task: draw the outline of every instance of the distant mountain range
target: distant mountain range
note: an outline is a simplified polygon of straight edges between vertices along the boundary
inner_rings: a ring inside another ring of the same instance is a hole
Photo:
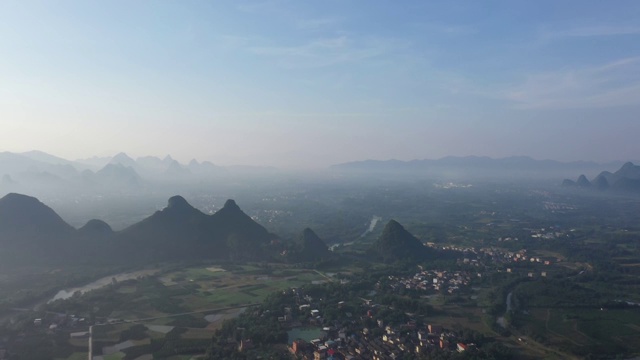
[[[72,192],[104,190],[111,191],[137,191],[148,183],[195,182],[215,178],[230,173],[229,168],[217,166],[209,162],[199,162],[194,159],[187,164],[181,164],[168,155],[163,159],[151,156],[140,157],[135,160],[124,153],[120,153],[112,157],[102,158],[93,158],[71,161],[39,151],[31,151],[22,153],[0,152],[0,192],[5,194],[11,192],[31,192],[43,190],[58,191],[67,190]]]
[[[207,215],[192,207],[184,198],[177,196],[170,198],[166,208],[121,231],[114,232],[109,225],[100,220],[92,220],[79,229],[72,228],[50,208],[33,197],[11,193],[0,199],[0,263],[26,264],[33,263],[88,263],[97,262],[106,263],[170,261],[212,259],[267,259],[278,250],[270,249],[272,240],[277,238],[243,212],[233,200],[228,200],[222,209],[211,215]]]
[[[496,178],[507,176],[545,177],[566,175],[576,171],[585,172],[592,172],[601,171],[602,167],[609,168],[619,167],[623,162],[615,162],[604,164],[584,161],[566,162],[551,160],[537,160],[524,156],[509,157],[496,159],[488,157],[467,156],[465,157],[446,157],[435,160],[428,159],[407,161],[393,160],[370,160],[351,162],[334,165],[330,168],[336,171],[346,172],[375,173],[420,173],[439,174],[450,177],[471,177]]]
[[[580,175],[576,181],[565,179],[562,184],[563,186],[568,187],[591,189],[596,189],[602,191],[608,190],[622,192],[640,192],[640,166],[635,165],[631,162],[627,162],[618,170],[612,173],[608,171],[603,171],[590,181],[589,181],[585,175]]]

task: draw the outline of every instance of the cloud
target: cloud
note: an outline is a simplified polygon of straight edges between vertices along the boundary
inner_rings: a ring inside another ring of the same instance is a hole
[[[236,6],[236,9],[242,12],[250,13],[263,12],[278,9],[282,6],[282,1],[278,0],[266,0],[262,1],[254,1],[244,2]]]
[[[640,27],[636,26],[592,26],[590,27],[578,27],[570,29],[545,32],[546,37],[551,38],[581,37],[603,37],[610,36],[633,35],[640,35]]]
[[[296,24],[299,29],[308,30],[316,30],[334,26],[338,24],[345,19],[341,17],[332,16],[330,17],[326,17],[309,19],[305,19],[297,20]]]
[[[469,24],[456,24],[437,22],[415,22],[408,25],[412,27],[424,32],[435,34],[447,35],[452,36],[460,36],[477,34],[478,30],[475,25]]]
[[[617,60],[601,65],[561,71],[549,72],[528,75],[524,81],[503,93],[505,98],[513,102],[517,108],[528,109],[595,108],[611,107],[633,105],[640,105],[640,57],[631,57]]]
[[[343,63],[356,62],[385,55],[406,47],[410,44],[406,41],[402,40],[375,38],[371,39],[354,39],[347,36],[338,36],[335,37],[316,39],[301,45],[287,46],[257,46],[249,47],[248,50],[253,54],[275,58],[279,61],[282,66],[294,68],[305,68],[324,67]]]

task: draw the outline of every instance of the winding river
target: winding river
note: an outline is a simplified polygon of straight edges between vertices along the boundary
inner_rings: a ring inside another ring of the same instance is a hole
[[[512,309],[512,292],[509,292],[506,298],[506,305],[507,309],[506,310],[505,315],[501,316],[502,317],[497,318],[496,322],[501,326],[506,329],[507,327],[505,317]]]
[[[114,280],[118,282],[153,275],[159,271],[158,269],[147,269],[137,271],[117,274],[104,277],[83,286],[60,290],[56,295],[47,302],[48,303],[58,300],[64,300],[70,298],[77,292],[83,294],[92,290],[98,289],[111,284]]]

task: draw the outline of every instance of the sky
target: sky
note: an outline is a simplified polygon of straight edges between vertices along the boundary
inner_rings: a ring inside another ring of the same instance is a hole
[[[472,155],[498,157],[525,155],[538,159],[611,161],[640,159],[640,2],[580,0],[428,1],[328,0],[324,1],[272,0],[244,1],[52,1],[0,0],[0,151],[17,152],[39,150],[70,159],[113,155],[122,151],[132,156],[171,156],[185,163],[193,158],[223,165],[236,164],[307,168],[365,159],[421,159]]]

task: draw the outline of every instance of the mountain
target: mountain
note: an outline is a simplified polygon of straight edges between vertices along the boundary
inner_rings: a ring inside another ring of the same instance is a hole
[[[157,157],[153,156],[146,156],[144,157],[140,157],[136,159],[136,164],[142,169],[147,172],[160,173],[166,170],[167,166],[163,161],[163,160]]]
[[[66,256],[71,247],[71,240],[76,230],[66,222],[49,207],[33,197],[14,193],[10,193],[0,199],[0,262],[25,263],[33,261],[43,262],[47,259],[58,260]]]
[[[135,169],[147,175],[156,177],[165,175],[171,177],[188,175],[189,171],[177,161],[173,159],[169,154],[162,159],[152,156],[140,157],[136,159],[136,165]]]
[[[624,178],[635,180],[639,180],[640,178],[640,166],[635,165],[631,162],[627,162],[615,173],[613,174],[615,177]]]
[[[428,159],[403,161],[393,159],[384,161],[376,160],[355,161],[331,166],[332,170],[341,172],[356,173],[401,174],[418,174],[441,175],[451,178],[462,177],[475,177],[488,178],[521,177],[533,178],[566,176],[574,172],[595,173],[602,169],[603,165],[593,162],[578,161],[570,162],[562,162],[551,160],[538,160],[524,156],[516,156],[496,159],[488,157],[471,156],[461,157],[450,156],[435,160]],[[604,164],[604,166],[611,167],[619,166],[619,163]]]
[[[224,241],[229,251],[229,255],[234,258],[263,258],[265,247],[269,245],[271,241],[277,238],[275,235],[271,234],[261,225],[256,222],[249,216],[241,210],[234,200],[230,199],[225,202],[222,209],[209,216],[207,224],[209,232],[213,238],[217,238],[220,241]]]
[[[75,162],[83,165],[92,169],[92,170],[96,170],[102,168],[106,165],[111,161],[112,157],[100,157],[94,156],[92,157],[83,159],[79,159],[75,160]]]
[[[13,174],[21,172],[29,171],[40,170],[44,168],[46,164],[36,160],[31,159],[23,155],[13,153],[9,152],[0,152],[0,174]]]
[[[0,199],[0,231],[3,235],[0,241],[20,240],[19,239],[6,237],[7,234],[12,234],[24,236],[38,235],[42,238],[59,238],[73,233],[76,230],[68,224],[49,207],[44,204],[34,197],[14,193],[10,193]]]
[[[59,157],[41,151],[35,150],[24,152],[19,154],[22,155],[33,160],[53,165],[68,165],[78,169],[78,167],[82,168],[82,164]]]
[[[586,179],[585,175],[581,175],[576,182],[566,179],[563,182],[563,186],[573,187],[571,186],[586,188],[592,187],[601,191],[608,190],[622,192],[640,192],[640,166],[635,165],[631,162],[627,162],[618,170],[613,173],[607,171],[603,171],[590,182]]]
[[[137,165],[136,161],[123,152],[121,152],[114,156],[109,162],[109,164],[120,164],[124,166],[124,167],[128,167],[135,168]]]
[[[223,208],[212,215],[207,215],[191,206],[185,199],[179,196],[175,196],[169,199],[167,207],[157,212],[140,222],[129,227],[116,235],[118,242],[125,248],[127,253],[134,254],[138,259],[153,260],[172,260],[237,258],[248,259],[265,257],[264,248],[274,236],[244,213],[233,200],[228,200]]]
[[[611,176],[612,180],[610,183],[610,187],[614,190],[640,192],[640,166],[635,165],[631,162],[627,162],[617,171]]]
[[[212,215],[207,215],[192,206],[182,197],[174,196],[169,199],[166,207],[143,220],[119,232],[114,232],[109,225],[100,220],[92,220],[76,231],[50,208],[33,197],[11,193],[0,199],[0,264],[22,264],[50,262],[85,263],[92,261],[111,264],[116,263],[218,259],[265,260],[272,255],[271,243],[276,237],[244,213],[233,200],[228,200],[222,209]]]
[[[143,220],[121,231],[117,236],[130,253],[137,254],[149,260],[167,260],[173,257],[180,258],[197,255],[194,251],[194,245],[203,243],[206,238],[206,225],[207,215],[194,208],[183,198],[179,196],[174,196],[169,199],[166,207]]]
[[[386,225],[380,237],[372,246],[373,251],[386,262],[400,261],[405,260],[420,260],[424,259],[430,255],[430,249],[424,246],[421,241],[408,232],[401,224],[394,220],[390,220]]]
[[[164,174],[170,177],[176,177],[187,176],[191,174],[191,171],[187,168],[183,167],[178,161],[174,160],[170,160],[170,161],[164,163],[169,165],[167,167],[164,173]]]
[[[584,175],[580,175],[576,182],[576,184],[577,186],[586,188],[592,186],[591,182],[587,179],[585,175],[583,174]]]
[[[595,178],[592,183],[595,187],[596,189],[601,190],[601,191],[606,190],[610,187],[609,181],[608,179],[612,178],[608,175],[614,175],[607,171],[604,171]]]
[[[132,167],[126,166],[120,163],[110,163],[100,170],[93,174],[93,178],[95,182],[111,186],[132,186],[139,185],[141,179],[137,172]],[[82,175],[91,177],[89,173],[85,172]]]
[[[78,233],[85,237],[90,237],[88,238],[97,237],[107,237],[113,235],[114,233],[111,227],[105,222],[101,220],[96,219],[92,219],[87,222],[84,226],[78,229]]]
[[[305,228],[300,235],[296,245],[296,249],[290,253],[290,258],[296,261],[310,262],[329,258],[332,254],[323,240],[319,238],[315,232],[309,228]]]
[[[212,163],[208,161],[204,161],[201,163],[196,160],[197,159],[192,159],[186,167],[194,174],[205,175],[209,175],[221,173],[223,171],[223,167],[217,166]]]

